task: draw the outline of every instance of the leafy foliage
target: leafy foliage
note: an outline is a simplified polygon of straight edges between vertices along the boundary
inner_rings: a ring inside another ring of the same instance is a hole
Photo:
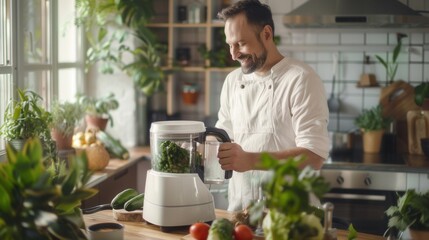
[[[89,66],[97,62],[101,63],[100,72],[108,74],[113,73],[115,68],[122,70],[132,77],[137,86],[148,96],[163,89],[165,80],[164,71],[160,68],[161,60],[161,54],[166,47],[158,43],[153,33],[146,26],[154,14],[153,4],[153,0],[76,0],[77,13],[76,24],[85,28],[86,36],[91,47],[88,49],[86,63]],[[122,57],[126,54],[133,56],[133,60],[129,63]],[[138,42],[133,44],[130,37],[134,37]],[[137,48],[133,46],[137,44]]]
[[[397,33],[397,44],[394,49],[393,52],[392,59],[390,62],[388,58],[384,59],[381,56],[377,55],[375,56],[379,62],[383,65],[386,70],[386,77],[387,75],[386,83],[386,87],[389,84],[393,83],[398,67],[397,59],[401,50],[402,46],[402,39],[408,35],[406,35],[401,33]]]
[[[0,133],[4,138],[5,140],[9,141],[17,139],[21,140],[25,140],[29,138],[36,137],[40,138],[43,144],[45,155],[52,157],[56,156],[55,142],[52,140],[49,127],[52,121],[52,117],[51,113],[45,110],[39,102],[43,99],[36,93],[32,91],[17,89],[19,99],[10,101],[5,111],[4,120],[3,124],[0,128]]]
[[[159,152],[153,154],[155,155],[153,161],[154,170],[163,172],[176,173],[190,173],[192,165],[190,159],[191,158],[191,154],[189,150],[180,146],[174,142],[169,140],[167,140],[160,143],[159,148]],[[200,166],[202,160],[202,156],[199,152],[192,160],[196,162],[193,165]]]
[[[321,176],[317,176],[315,172],[308,166],[301,171],[298,166],[305,159],[301,158],[292,158],[285,160],[278,160],[265,153],[262,157],[261,167],[270,171],[272,175],[268,181],[263,184],[263,192],[266,200],[261,202],[269,211],[264,220],[264,229],[267,239],[306,239],[312,237],[319,237],[323,236],[323,231],[321,225],[321,218],[318,216],[323,215],[316,208],[310,205],[310,193],[320,199],[329,189],[329,184]],[[263,213],[263,209],[257,203],[251,210],[251,221],[260,218]]]
[[[82,107],[87,114],[92,115],[98,117],[103,117],[107,116],[111,124],[112,127],[113,125],[113,119],[110,113],[110,111],[115,110],[119,107],[119,103],[116,99],[114,94],[110,92],[110,94],[104,97],[98,98],[86,96],[82,96],[84,95],[78,97],[78,102]]]
[[[388,226],[391,228],[395,228],[403,232],[408,227],[412,229],[419,230],[429,230],[429,192],[423,193],[418,193],[413,189],[405,191],[404,195],[400,196],[396,204],[398,205],[390,206],[386,212],[386,214],[389,218]]]
[[[422,106],[426,98],[429,98],[429,82],[422,82],[414,88],[415,92],[415,102],[418,106]]]
[[[357,239],[357,232],[354,227],[353,224],[350,224],[348,228],[348,233],[347,238],[348,240],[352,240]]]
[[[376,106],[369,109],[365,109],[355,120],[356,125],[361,129],[363,129],[366,131],[380,130],[384,129],[389,125],[390,121],[390,119],[385,118],[382,113],[382,108],[380,104]]]
[[[81,106],[78,102],[73,103],[69,102],[65,102],[61,103],[57,101],[53,104],[51,113],[52,115],[52,121],[51,126],[61,132],[67,136],[73,135],[75,126],[78,122],[83,116],[83,110]]]
[[[27,141],[22,151],[18,152],[7,144],[7,162],[0,163],[0,239],[8,240],[41,239],[87,239],[80,228],[84,224],[80,209],[81,200],[91,197],[95,194],[96,190],[84,187],[92,174],[87,170],[87,159],[83,156],[79,157],[70,162],[70,167],[66,170],[65,165],[56,163],[47,169],[43,163],[42,149],[40,139],[32,138]]]

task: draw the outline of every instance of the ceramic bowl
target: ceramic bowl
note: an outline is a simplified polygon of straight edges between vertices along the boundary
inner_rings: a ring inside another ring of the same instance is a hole
[[[104,222],[106,223],[101,223],[90,225],[88,228],[89,239],[92,240],[123,240],[124,231],[124,227],[122,224],[111,222]]]

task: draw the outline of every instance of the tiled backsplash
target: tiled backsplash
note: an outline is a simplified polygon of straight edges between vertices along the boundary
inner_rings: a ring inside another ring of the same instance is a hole
[[[429,81],[429,29],[318,29],[296,30],[288,29],[283,26],[282,19],[284,14],[299,6],[306,1],[300,0],[285,1],[281,0],[269,0],[264,2],[271,6],[275,23],[275,34],[281,36],[281,43],[279,47],[283,54],[295,57],[309,64],[317,71],[324,83],[327,96],[329,98],[331,91],[333,75],[333,54],[337,53],[339,57],[337,76],[336,92],[341,102],[342,108],[338,113],[331,114],[329,130],[334,131],[348,131],[354,129],[354,120],[361,111],[378,104],[381,89],[385,84],[386,75],[384,67],[376,60],[375,55],[379,55],[385,58],[390,54],[397,43],[396,38],[396,32],[406,33],[407,37],[403,39],[403,47],[398,60],[399,65],[395,79],[407,82],[414,86],[424,80]],[[360,88],[356,86],[363,72],[373,73],[381,87]],[[400,1],[417,10],[429,10],[429,0],[419,0],[417,1]],[[364,64],[364,56],[370,56],[371,64]]]

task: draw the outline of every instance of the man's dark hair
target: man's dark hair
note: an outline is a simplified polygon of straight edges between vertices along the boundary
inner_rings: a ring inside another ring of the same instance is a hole
[[[239,14],[244,13],[249,23],[258,27],[257,31],[261,31],[264,26],[269,25],[273,31],[274,36],[274,24],[270,7],[266,4],[262,4],[259,0],[242,0],[237,2],[232,5],[221,10],[217,15],[219,19],[225,21]]]

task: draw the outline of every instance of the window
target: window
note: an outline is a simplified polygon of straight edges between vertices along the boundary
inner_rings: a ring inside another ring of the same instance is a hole
[[[75,0],[0,0],[0,125],[3,121],[5,108],[10,99],[14,96],[16,87],[27,89],[37,92],[44,100],[44,107],[49,109],[49,104],[55,99],[72,101],[77,93],[83,92],[84,60],[84,51],[82,31],[74,25],[75,9]],[[0,138],[0,156],[4,154],[4,140]]]
[[[4,115],[7,103],[12,96],[12,91],[14,75],[13,70],[12,58],[13,54],[12,47],[12,35],[13,37],[12,28],[12,0],[0,0],[0,125],[3,121]],[[4,156],[4,148],[5,144],[4,140],[0,136],[0,161],[3,154]]]

